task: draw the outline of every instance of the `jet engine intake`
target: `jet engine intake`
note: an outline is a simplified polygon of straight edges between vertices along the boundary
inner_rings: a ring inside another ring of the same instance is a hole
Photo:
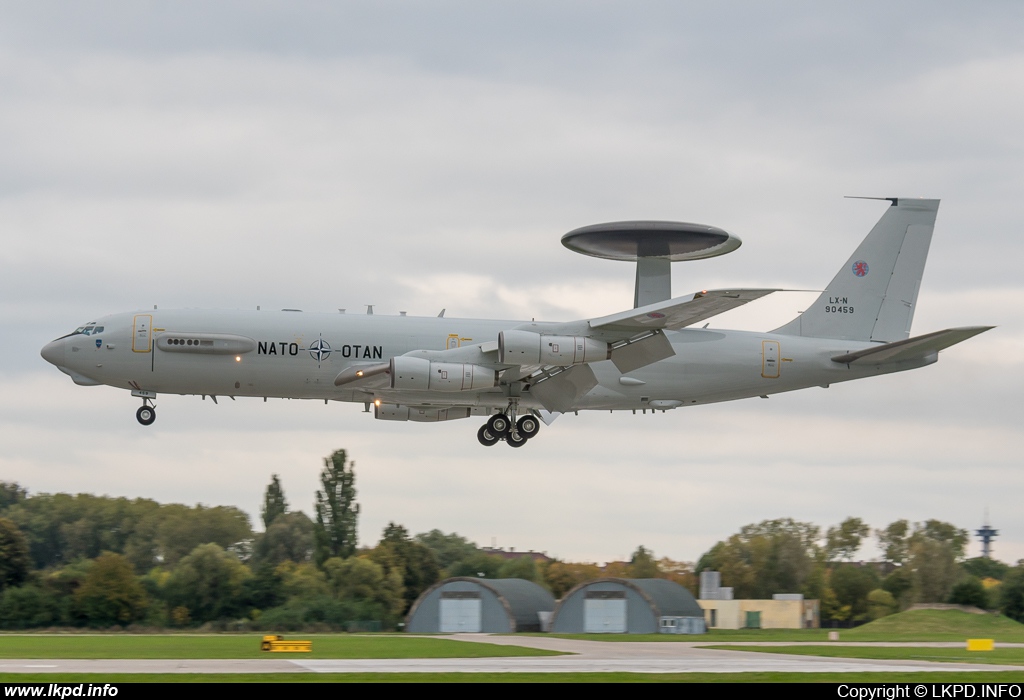
[[[420,408],[388,404],[375,405],[374,417],[379,420],[426,422],[436,422],[470,417],[471,409],[466,407],[442,408]]]
[[[391,389],[406,390],[455,392],[492,388],[497,385],[497,376],[494,370],[476,364],[433,362],[422,358],[399,356],[391,359],[390,376]]]
[[[564,367],[610,359],[610,347],[607,343],[583,336],[553,336],[518,330],[501,331],[498,336],[499,362],[506,364],[531,365],[539,364]]]

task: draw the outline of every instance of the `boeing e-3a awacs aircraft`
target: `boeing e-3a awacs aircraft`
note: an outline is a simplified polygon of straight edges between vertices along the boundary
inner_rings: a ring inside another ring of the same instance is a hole
[[[888,209],[818,299],[798,317],[771,332],[717,330],[693,325],[779,289],[720,289],[671,298],[670,262],[706,258],[736,250],[741,240],[720,228],[693,224],[643,221],[600,224],[571,231],[561,239],[569,249],[604,258],[637,261],[634,308],[602,317],[568,322],[522,322],[425,317],[259,311],[147,310],[108,315],[46,345],[40,354],[80,385],[108,385],[128,390],[143,402],[136,419],[145,426],[156,420],[154,401],[159,393],[211,396],[304,398],[363,403],[381,420],[430,422],[487,415],[477,437],[484,446],[503,441],[518,448],[560,413],[583,410],[660,410],[760,396],[917,368],[936,363],[938,352],[992,327],[961,327],[908,337],[938,208],[939,200],[890,198]]]

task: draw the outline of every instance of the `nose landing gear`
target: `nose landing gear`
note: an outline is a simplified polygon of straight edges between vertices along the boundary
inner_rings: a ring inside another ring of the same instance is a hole
[[[139,423],[145,426],[151,425],[156,419],[156,415],[155,408],[148,405],[144,405],[137,410],[136,417]]]
[[[152,403],[156,396],[154,392],[134,390],[131,394],[142,399],[143,405],[136,411],[136,417],[139,423],[147,427],[156,421],[156,416],[155,405]]]

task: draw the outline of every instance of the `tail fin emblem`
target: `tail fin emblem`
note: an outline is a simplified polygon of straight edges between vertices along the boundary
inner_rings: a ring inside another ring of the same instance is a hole
[[[867,275],[869,270],[868,264],[864,261],[860,260],[853,263],[852,267],[852,271],[855,276],[859,277],[863,277]]]

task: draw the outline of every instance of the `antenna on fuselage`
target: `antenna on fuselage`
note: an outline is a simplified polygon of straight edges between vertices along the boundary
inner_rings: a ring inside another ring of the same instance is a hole
[[[439,318],[443,318],[446,311],[446,308],[443,308],[439,313],[437,316]]]
[[[373,305],[367,305],[367,309],[366,314],[369,315],[373,315]]]
[[[717,227],[691,223],[658,221],[626,221],[599,224],[578,228],[563,235],[561,241],[564,246],[576,252],[595,257],[613,260],[633,261],[637,262],[634,301],[634,308],[671,299],[671,263],[715,257],[736,250],[742,243],[738,237]]]

